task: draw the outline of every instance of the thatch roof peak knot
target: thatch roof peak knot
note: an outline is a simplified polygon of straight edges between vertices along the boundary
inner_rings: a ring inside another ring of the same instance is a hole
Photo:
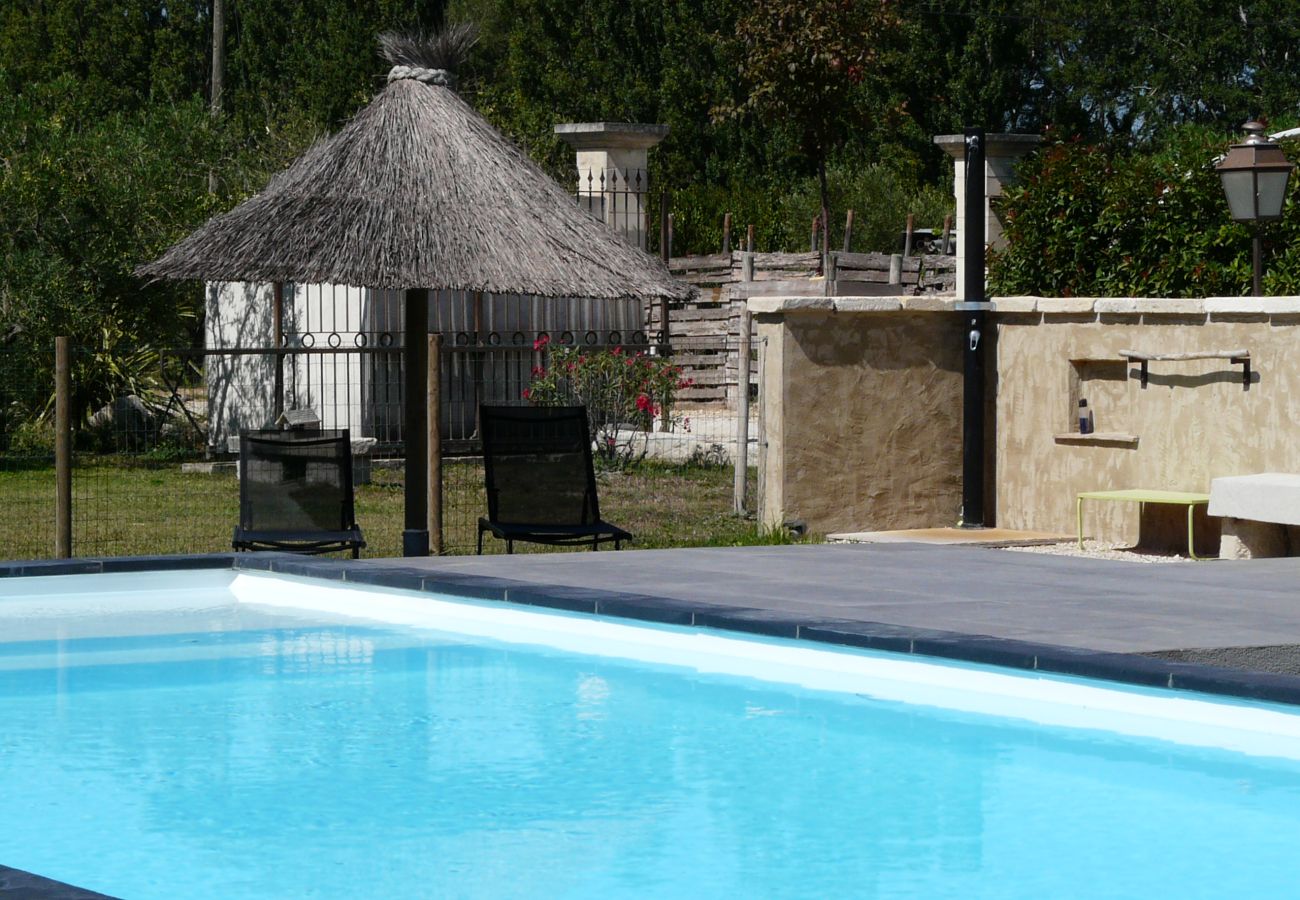
[[[454,82],[454,75],[445,69],[416,67],[417,66],[395,65],[390,70],[387,77],[387,82],[391,83],[395,81],[407,79],[415,80],[425,84],[451,87]]]

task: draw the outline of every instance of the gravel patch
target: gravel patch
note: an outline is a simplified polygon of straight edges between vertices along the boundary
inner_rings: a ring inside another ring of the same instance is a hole
[[[1008,546],[1000,549],[1017,552],[1099,559],[1119,560],[1143,563],[1170,563],[1185,562],[1189,560],[1186,556],[1157,554],[1145,552],[1117,543],[1092,540],[1085,540],[1083,551],[1075,540],[1045,544],[1018,546]]]

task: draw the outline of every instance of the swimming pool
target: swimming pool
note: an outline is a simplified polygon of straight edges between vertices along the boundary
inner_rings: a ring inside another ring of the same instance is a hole
[[[0,862],[123,897],[342,896],[886,896],[913,897],[1282,895],[1300,874],[1300,719],[1289,708],[854,650],[830,650],[703,629],[631,625],[608,619],[262,574],[207,572],[0,580]]]

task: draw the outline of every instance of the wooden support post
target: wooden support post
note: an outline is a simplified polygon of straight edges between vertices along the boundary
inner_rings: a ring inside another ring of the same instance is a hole
[[[72,557],[72,434],[71,411],[71,339],[65,335],[55,338],[55,470],[56,474],[55,521],[55,557],[64,559]]]
[[[742,256],[741,263],[741,281],[747,282],[751,282],[755,280],[755,256],[753,252],[747,252]]]
[[[838,266],[838,254],[834,252],[828,252],[825,254],[824,265],[825,279],[824,284],[824,296],[836,296],[835,285],[835,281],[838,276],[837,270]]]
[[[758,523],[760,528],[777,527],[780,523],[763,522],[763,514],[766,496],[767,439],[766,426],[766,387],[767,345],[764,339],[758,341],[757,378],[758,409],[757,414],[758,423],[757,462],[758,473],[756,488],[755,508],[758,512]]]
[[[429,315],[428,292],[420,287],[404,291],[404,416],[403,439],[405,444],[403,557],[416,557],[429,555],[428,503],[428,434],[427,365]]]
[[[851,246],[854,217],[854,210],[848,209],[846,216],[846,220],[843,244],[843,252],[847,253],[851,251]]]
[[[728,212],[724,214],[723,227],[722,248],[721,252],[725,255],[730,254],[731,250],[731,240],[732,214]]]
[[[272,337],[273,347],[278,350],[282,349],[284,343],[283,332],[284,283],[278,281],[273,283],[272,310]],[[274,391],[273,407],[275,418],[277,421],[284,412],[284,353],[275,354]]]
[[[902,254],[891,254],[889,266],[889,284],[893,285],[902,284],[903,257]]]
[[[915,218],[915,214],[909,213],[906,218],[905,232],[903,254],[904,258],[912,255]]]
[[[950,214],[945,216],[943,223],[942,242],[941,250],[943,255],[951,255],[952,251],[951,242],[952,215]]]
[[[746,499],[748,460],[748,443],[750,404],[751,315],[746,305],[740,313],[737,365],[737,411],[736,447],[733,457],[734,476],[733,493],[733,513],[742,516],[746,511]]]
[[[755,239],[754,225],[750,224],[747,226],[746,249],[746,253],[754,253],[754,248]]]
[[[430,554],[435,555],[444,555],[443,505],[441,372],[442,334],[436,333],[428,335],[427,384],[428,431],[428,508],[430,540]]]
[[[815,252],[819,249],[820,223],[820,214],[813,217],[810,229],[810,251]]]
[[[665,266],[671,258],[669,213],[668,208],[668,195],[666,189],[661,192],[660,213],[660,253]]]

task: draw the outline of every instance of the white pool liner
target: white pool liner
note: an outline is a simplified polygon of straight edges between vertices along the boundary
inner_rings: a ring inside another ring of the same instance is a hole
[[[805,642],[734,636],[715,630],[625,623],[612,619],[452,598],[444,595],[240,572],[229,588],[241,603],[321,612],[585,654],[680,667],[706,674],[742,677],[818,690],[850,693],[887,701],[937,707],[1052,726],[1094,730],[1257,755],[1300,760],[1300,714],[1277,705],[1120,685],[1092,680],[890,653],[814,646]]]

